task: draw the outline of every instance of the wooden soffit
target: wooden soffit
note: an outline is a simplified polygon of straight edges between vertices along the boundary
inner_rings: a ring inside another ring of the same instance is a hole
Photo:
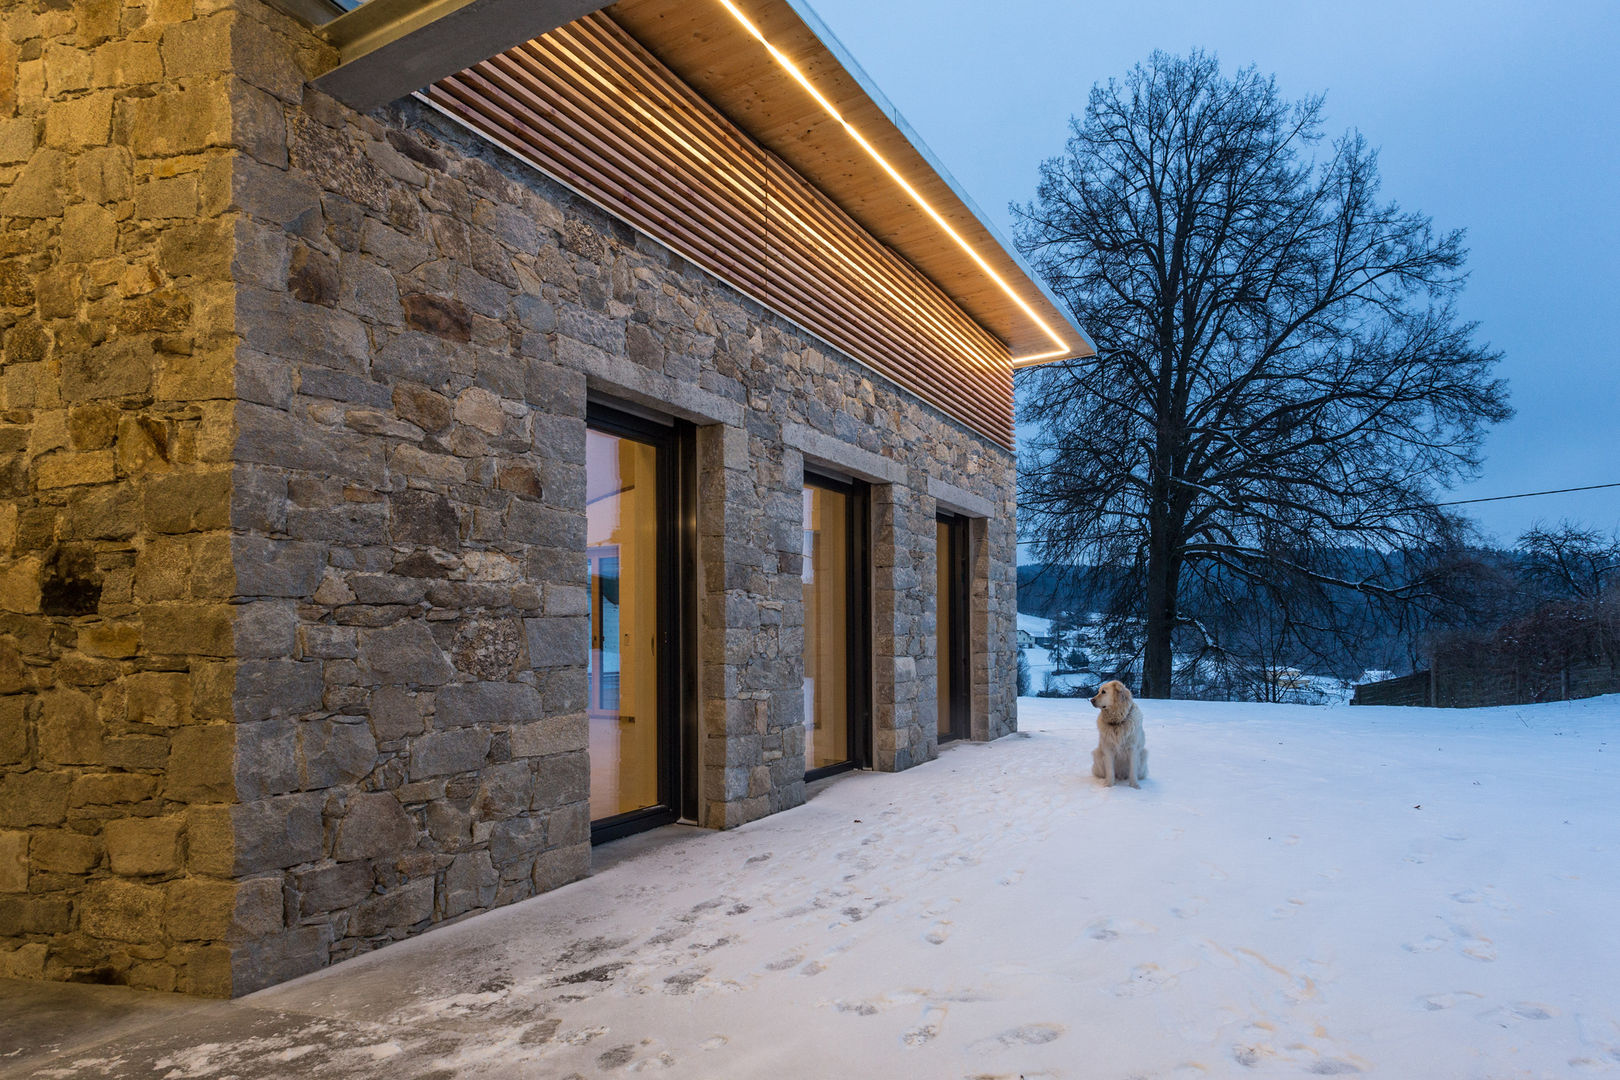
[[[977,322],[1006,345],[1016,366],[1023,357],[1047,361],[1094,355],[1090,343],[983,217],[854,61],[802,0],[619,0],[604,10],[615,22],[754,141],[782,159],[870,233],[918,269]],[[788,69],[789,63],[961,239],[961,244],[934,219]],[[782,55],[774,57],[743,20]]]
[[[584,17],[435,83],[423,93],[425,100],[775,312],[970,428],[1007,447],[1012,447],[1012,367],[1007,347],[913,265],[872,235],[817,188],[748,136],[603,12]]]

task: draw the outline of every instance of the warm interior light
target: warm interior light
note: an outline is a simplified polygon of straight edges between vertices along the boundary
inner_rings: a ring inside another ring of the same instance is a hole
[[[731,0],[718,0],[734,17],[806,91],[893,180],[909,198],[917,204],[1056,345],[1052,351],[1011,359],[1012,367],[1022,367],[1069,355],[1069,346],[1009,285],[964,238],[955,231],[946,221],[860,133],[809,80],[790,59],[777,49]]]

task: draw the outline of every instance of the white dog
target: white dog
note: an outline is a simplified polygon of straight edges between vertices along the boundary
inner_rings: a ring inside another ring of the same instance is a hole
[[[1104,779],[1107,786],[1115,786],[1117,777],[1124,775],[1132,788],[1140,788],[1139,780],[1147,778],[1148,752],[1146,747],[1142,713],[1128,687],[1120,681],[1112,680],[1103,683],[1091,700],[1091,704],[1100,710],[1097,719],[1099,746],[1093,753],[1093,776]]]

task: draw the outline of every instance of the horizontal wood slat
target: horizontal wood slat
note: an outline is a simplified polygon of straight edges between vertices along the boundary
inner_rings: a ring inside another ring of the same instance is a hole
[[[997,444],[1012,447],[1012,377],[1008,350],[922,274],[871,235],[790,167],[755,143],[669,71],[607,16],[595,13],[434,84],[426,94],[435,105],[763,304]]]

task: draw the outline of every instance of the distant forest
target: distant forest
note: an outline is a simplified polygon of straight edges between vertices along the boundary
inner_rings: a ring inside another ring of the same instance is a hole
[[[1224,591],[1223,604],[1203,605],[1221,624],[1177,635],[1176,650],[1182,660],[1213,658],[1201,644],[1212,637],[1223,644],[1219,659],[1228,665],[1274,671],[1284,668],[1354,680],[1370,669],[1402,674],[1425,668],[1437,650],[1536,652],[1560,656],[1617,656],[1614,635],[1620,631],[1620,539],[1567,523],[1531,530],[1511,550],[1459,545],[1440,555],[1413,556],[1402,569],[1425,582],[1424,596],[1414,604],[1390,605],[1366,602],[1352,594],[1335,595],[1333,612],[1318,609],[1287,621],[1261,597],[1243,604],[1240,581],[1215,579],[1210,588]],[[1030,563],[1018,566],[1018,611],[1076,626],[1098,613],[1131,610],[1120,589],[1129,587],[1129,576],[1100,567]],[[1131,617],[1105,620],[1110,644],[1121,657],[1140,650],[1141,624]],[[1336,573],[1349,581],[1390,563],[1390,557],[1352,549],[1340,554]]]

